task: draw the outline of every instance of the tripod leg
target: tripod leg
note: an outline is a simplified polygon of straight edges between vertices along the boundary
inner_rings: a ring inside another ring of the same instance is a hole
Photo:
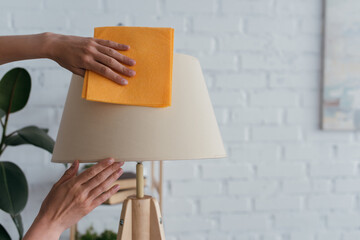
[[[122,212],[121,213],[119,226],[117,240],[132,240],[132,202],[130,199],[126,199],[123,204]]]
[[[162,216],[161,217],[160,208],[158,202],[157,203],[156,199],[152,198],[150,204],[150,240],[165,240],[165,236],[164,232]]]

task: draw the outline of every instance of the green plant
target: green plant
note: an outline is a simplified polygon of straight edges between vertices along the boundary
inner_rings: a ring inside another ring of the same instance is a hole
[[[30,94],[31,86],[31,78],[28,72],[22,68],[14,68],[6,73],[0,81],[0,122],[2,130],[0,145],[0,157],[8,146],[16,146],[26,144],[30,144],[46,150],[52,154],[54,144],[54,140],[47,134],[48,130],[33,126],[28,126],[17,130],[8,134],[6,132],[9,121],[10,114],[19,111],[24,108],[27,103]],[[15,163],[8,161],[0,161],[0,209],[4,211],[10,215],[19,233],[19,239],[23,238],[23,227],[21,213],[25,207],[28,199],[28,186],[26,178],[23,172]],[[11,239],[4,227],[0,223],[0,240],[9,240]]]
[[[88,228],[84,234],[80,235],[77,231],[77,235],[76,239],[79,240],[116,240],[117,236],[117,234],[112,231],[108,230],[105,230],[104,232],[99,235],[95,232],[92,226]]]

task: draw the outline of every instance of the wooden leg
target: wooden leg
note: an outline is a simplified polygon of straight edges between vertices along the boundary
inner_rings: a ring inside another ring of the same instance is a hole
[[[164,232],[162,219],[159,206],[155,198],[146,195],[142,198],[136,198],[136,196],[131,196],[126,199],[124,203],[120,219],[119,229],[118,233],[117,240],[165,240],[165,236]]]
[[[76,240],[77,225],[78,224],[75,224],[71,226],[70,231],[70,240]]]

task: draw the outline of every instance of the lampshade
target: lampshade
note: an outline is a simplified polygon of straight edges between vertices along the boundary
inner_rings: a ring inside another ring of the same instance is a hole
[[[173,65],[172,96],[171,107],[159,108],[115,104],[87,101],[81,97],[83,78],[77,75],[73,75],[69,89],[52,157],[52,162],[68,163],[77,160],[81,162],[94,162],[107,157],[112,157],[119,161],[183,160],[188,159],[217,158],[226,157],[226,154],[199,62],[195,57],[182,54],[174,54]]]

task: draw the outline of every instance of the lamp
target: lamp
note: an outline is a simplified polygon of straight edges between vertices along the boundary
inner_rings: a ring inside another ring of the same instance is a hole
[[[124,202],[119,227],[118,239],[129,240],[165,240],[159,207],[155,199],[149,196],[144,196],[143,173],[142,161],[218,158],[226,157],[226,154],[199,62],[195,57],[182,54],[174,54],[173,63],[172,98],[171,107],[159,108],[113,104],[88,101],[81,98],[83,78],[77,75],[73,75],[65,105],[59,130],[51,162],[70,163],[77,159],[81,162],[93,162],[111,156],[117,161],[138,161],[136,168],[137,172],[137,195],[128,197]]]

